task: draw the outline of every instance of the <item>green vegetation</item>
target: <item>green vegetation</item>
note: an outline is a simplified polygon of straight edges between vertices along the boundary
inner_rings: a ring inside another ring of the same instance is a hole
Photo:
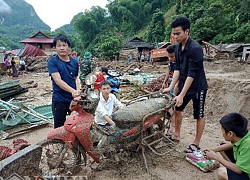
[[[45,30],[49,31],[50,27],[43,22],[37,15],[34,9],[31,5],[27,3],[23,0],[6,0],[6,3],[11,7],[11,11],[3,11],[5,12],[0,11],[0,46],[4,46],[7,50],[12,49],[17,49],[23,47],[23,44],[20,43],[20,40],[22,40],[36,33],[37,31],[41,30]]]
[[[24,1],[8,0],[9,4],[15,12],[8,14],[0,14],[4,18],[4,22],[0,24],[0,46],[4,46],[13,49],[21,46],[19,41],[27,37],[39,30],[48,32],[52,37],[56,34],[63,33],[68,35],[73,43],[73,48],[80,53],[87,50],[98,56],[109,57],[118,53],[124,41],[136,36],[152,44],[156,44],[163,41],[169,41],[169,36],[171,32],[170,23],[176,16],[184,15],[190,18],[192,24],[191,31],[191,36],[199,42],[203,40],[213,44],[226,43],[238,43],[236,42],[250,43],[250,0],[194,0],[190,1],[186,0],[109,0],[105,10],[97,5],[82,13],[77,14],[68,25],[65,25],[50,34],[49,27],[41,21],[31,6]],[[15,3],[19,3],[16,9],[14,7]]]

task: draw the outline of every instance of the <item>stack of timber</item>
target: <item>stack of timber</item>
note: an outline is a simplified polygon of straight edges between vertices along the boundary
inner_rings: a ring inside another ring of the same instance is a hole
[[[26,88],[21,87],[19,80],[14,80],[12,81],[4,82],[0,83],[0,99],[2,99],[16,95],[21,93],[26,92],[29,90]]]

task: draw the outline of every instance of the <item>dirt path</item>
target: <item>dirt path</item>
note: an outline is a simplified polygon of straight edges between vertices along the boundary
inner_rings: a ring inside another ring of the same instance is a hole
[[[106,167],[101,171],[92,171],[87,164],[82,170],[78,175],[87,176],[89,180],[103,179],[108,180],[116,180],[120,179],[129,180],[177,180],[181,179],[186,180],[211,180],[216,179],[216,172],[204,173],[186,161],[183,151],[192,141],[195,135],[196,123],[192,116],[192,104],[189,104],[184,113],[184,118],[181,131],[181,140],[176,150],[166,155],[160,157],[148,152],[147,157],[150,173],[146,173],[143,161],[141,154],[128,156],[126,161],[121,164],[112,163],[108,163]],[[209,87],[207,96],[205,109],[206,125],[202,140],[200,145],[202,149],[208,147],[212,147],[218,145],[223,139],[220,131],[219,120],[222,116],[230,112],[239,112],[249,118],[250,114],[249,108],[250,104],[250,82],[249,78],[250,74],[250,66],[247,64],[242,64],[235,61],[222,61],[210,62],[205,62],[205,66]],[[51,83],[47,73],[29,73],[19,78],[22,83],[31,79],[38,83],[38,88],[30,89],[27,93],[20,95],[28,98],[32,97],[34,99],[26,102],[35,105],[45,104],[51,101],[51,94],[42,95],[52,89],[51,88]],[[24,138],[30,143],[34,144],[45,138],[48,132],[53,127],[46,127],[34,130],[17,137],[20,138]],[[161,66],[145,64],[140,68],[146,73],[164,73],[166,66],[161,64]],[[103,66],[113,66],[123,68],[129,66],[123,63],[121,64],[116,63],[104,62]],[[12,140],[16,138],[1,141],[1,145],[11,145]],[[5,81],[11,79],[10,77],[1,77],[1,81]]]

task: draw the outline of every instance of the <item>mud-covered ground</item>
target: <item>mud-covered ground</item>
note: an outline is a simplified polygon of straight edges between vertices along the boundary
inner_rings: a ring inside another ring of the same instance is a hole
[[[90,180],[102,179],[109,180],[116,180],[120,179],[131,180],[177,180],[181,179],[186,180],[196,180],[203,179],[211,180],[216,179],[216,172],[204,173],[197,168],[193,166],[185,160],[185,154],[183,151],[192,141],[195,135],[196,123],[192,116],[192,104],[189,104],[184,113],[184,118],[181,131],[181,140],[176,149],[170,153],[163,156],[158,156],[150,152],[146,152],[147,161],[150,172],[146,173],[142,156],[140,153],[130,155],[121,163],[113,163],[109,162],[104,166],[102,171],[94,171],[90,169],[89,164],[85,167],[83,166],[79,176],[86,176]],[[211,62],[204,62],[206,74],[209,86],[209,89],[207,94],[205,111],[206,125],[200,146],[202,148],[208,148],[218,145],[223,139],[220,130],[219,120],[224,115],[230,112],[240,112],[250,119],[250,113],[249,109],[250,103],[250,65],[229,60],[220,60]],[[29,88],[29,91],[17,97],[21,98],[28,104],[38,105],[45,104],[51,101],[51,82],[47,73],[29,73],[18,77],[22,85],[31,80],[38,83],[37,88]],[[160,74],[165,72],[167,65],[151,64],[147,64],[108,62],[102,61],[97,63],[97,66],[105,66],[127,72],[136,68],[140,68],[142,72]],[[52,127],[46,126],[42,128],[35,129],[19,136],[1,142],[0,145],[11,145],[12,140],[16,138],[23,138],[33,144],[45,139],[48,132]],[[1,82],[13,79],[11,77],[5,76],[1,76]],[[126,97],[124,92],[129,92],[128,87],[121,87],[122,94]]]

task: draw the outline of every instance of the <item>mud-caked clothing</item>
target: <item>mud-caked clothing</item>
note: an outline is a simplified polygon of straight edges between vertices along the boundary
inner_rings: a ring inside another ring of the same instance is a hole
[[[193,81],[187,92],[185,96],[189,96],[188,97],[184,97],[183,102],[183,103],[180,107],[176,107],[176,110],[183,111],[183,110],[190,100],[192,99],[194,104],[196,104],[197,105],[193,106],[194,110],[194,118],[197,119],[204,117],[204,106],[206,94],[208,87],[208,86],[205,74],[203,62],[204,61],[203,56],[203,50],[201,46],[194,40],[190,37],[189,37],[187,41],[183,50],[180,48],[182,48],[182,44],[180,43],[175,50],[175,57],[176,59],[175,70],[178,70],[180,73],[178,88],[179,89],[179,93],[181,92],[184,86],[187,77],[189,77],[193,78]]]
[[[85,59],[81,61],[80,66],[80,74],[79,78],[81,83],[81,87],[84,88],[86,86],[85,81],[86,78],[88,74],[92,73],[94,71],[95,67],[94,63],[89,59]]]
[[[69,114],[70,111],[69,108],[70,103],[73,99],[72,94],[62,89],[57,85],[52,77],[51,77],[53,90],[52,97],[52,110],[54,118],[54,129],[63,125],[66,119],[66,114]],[[67,62],[64,61],[60,59],[58,55],[51,57],[48,61],[47,65],[49,74],[51,76],[51,74],[55,73],[59,73],[61,77],[61,79],[71,87],[75,89],[77,89],[75,80],[78,75],[79,68],[78,64],[73,58],[69,57],[69,61]]]

